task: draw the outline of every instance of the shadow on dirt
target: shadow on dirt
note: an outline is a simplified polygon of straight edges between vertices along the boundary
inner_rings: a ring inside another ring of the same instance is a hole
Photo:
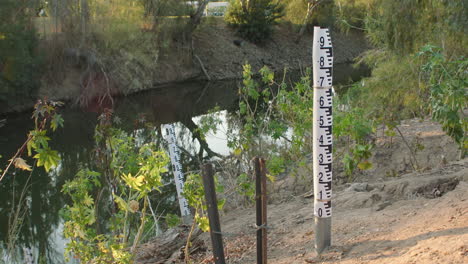
[[[455,228],[437,231],[433,232],[429,232],[411,237],[404,240],[372,240],[359,242],[349,245],[343,246],[342,258],[352,258],[359,259],[364,258],[368,260],[373,259],[380,259],[400,256],[404,254],[412,247],[424,240],[445,236],[468,234],[468,227],[463,227],[461,228]],[[369,248],[372,248],[372,252],[377,252],[374,254],[369,252]]]

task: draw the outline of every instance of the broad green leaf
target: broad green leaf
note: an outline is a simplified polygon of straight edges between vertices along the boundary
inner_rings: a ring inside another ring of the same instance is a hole
[[[217,201],[217,206],[220,211],[224,206],[226,202],[226,199],[221,199]]]
[[[121,210],[126,211],[134,212],[129,206],[125,200],[124,200],[119,196],[115,194],[113,194],[114,198],[114,200],[117,204]]]
[[[144,182],[145,177],[141,175],[136,177],[132,176],[131,173],[126,174],[128,175],[122,175],[123,180],[125,181],[128,186],[136,190],[140,191],[142,190],[141,186],[143,185],[143,180]]]
[[[61,115],[59,114],[54,114],[50,125],[52,129],[52,131],[54,131],[58,128],[63,126],[64,121]]]
[[[200,229],[204,232],[208,232],[210,229],[209,225],[209,221],[207,217],[204,216],[202,217],[198,215],[195,216],[195,221],[197,222]]]
[[[89,207],[93,205],[94,203],[94,201],[91,196],[88,195],[90,194],[86,194],[83,199],[82,202],[85,205]]]
[[[38,150],[38,153],[34,156],[33,157],[38,160],[37,161],[37,165],[40,166],[44,166],[44,167],[47,173],[52,167],[56,167],[58,164],[60,160],[60,158],[57,151],[52,150],[48,148],[46,149],[42,149]]]

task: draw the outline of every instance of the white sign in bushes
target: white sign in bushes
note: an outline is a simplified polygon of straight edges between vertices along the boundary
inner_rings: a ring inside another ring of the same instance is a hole
[[[224,16],[226,12],[229,5],[229,2],[209,2],[205,10],[204,15],[207,16]]]

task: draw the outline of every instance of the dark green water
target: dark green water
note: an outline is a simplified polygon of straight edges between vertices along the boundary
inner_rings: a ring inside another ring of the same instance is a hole
[[[41,168],[35,168],[32,173],[12,169],[0,184],[0,263],[22,263],[23,248],[31,248],[37,263],[64,263],[63,253],[66,241],[61,237],[63,221],[59,212],[69,201],[61,192],[62,185],[68,180],[72,179],[80,168],[93,167],[94,132],[98,115],[102,110],[96,104],[85,108],[67,106],[60,111],[65,121],[64,127],[52,135],[51,147],[60,153],[61,163],[57,168],[47,173]],[[197,122],[197,118],[217,106],[226,113],[237,109],[238,81],[206,83],[195,82],[170,85],[130,96],[115,99],[114,113],[120,120],[120,127],[130,133],[134,132],[142,140],[150,136],[154,138],[155,132],[162,124],[177,123],[179,145],[196,156],[198,145],[192,139],[190,132],[183,125],[191,121]],[[29,131],[33,125],[30,111],[24,113],[0,117],[7,120],[0,132],[0,168],[5,168],[8,160],[24,142]],[[21,208],[24,215],[21,227],[12,237],[16,237],[14,252],[7,252],[6,245],[12,228],[11,219],[25,186],[25,202]],[[175,198],[175,186],[169,183],[155,199],[163,201],[155,213],[178,213],[178,205]],[[346,83],[357,80],[368,72],[364,69],[352,69],[349,65],[345,64],[335,68],[336,83]],[[228,154],[226,143],[221,134],[207,136],[208,145],[214,151],[221,154]],[[148,129],[142,129],[135,124],[137,119],[142,119],[152,124]],[[181,157],[185,167],[190,164],[190,157]],[[219,130],[223,131],[227,119],[220,117],[225,123],[220,125]],[[8,254],[17,259],[7,259]],[[173,175],[167,174],[166,178],[170,179]]]
[[[52,135],[51,147],[60,153],[61,163],[57,168],[47,173],[41,168],[35,168],[32,173],[11,169],[5,178],[0,184],[0,240],[2,244],[0,251],[0,263],[23,263],[21,259],[23,247],[32,248],[36,260],[39,256],[45,263],[63,263],[63,251],[66,243],[61,236],[61,231],[63,222],[59,212],[69,200],[60,192],[65,181],[72,179],[80,168],[89,167],[93,163],[94,131],[100,109],[94,105],[84,109],[68,106],[60,111],[65,121],[64,127]],[[201,83],[189,83],[173,85],[164,87],[123,98],[115,98],[114,113],[121,120],[120,127],[129,132],[139,129],[138,137],[144,137],[156,129],[166,123],[184,122],[205,113],[216,106],[223,110],[234,109],[237,104],[237,82]],[[0,167],[5,168],[8,160],[24,142],[29,131],[32,127],[31,112],[1,117],[7,119],[6,124],[0,128],[0,153],[3,157],[0,161]],[[6,258],[6,245],[8,238],[8,233],[12,228],[9,222],[13,212],[12,207],[16,206],[24,186],[28,186],[25,190],[24,219],[21,227],[16,234],[16,252],[10,252],[12,256],[21,256],[16,260]],[[167,201],[158,208],[159,213],[178,212],[178,206],[175,201],[175,187],[170,184],[164,187],[160,199]],[[134,125],[137,118],[152,123],[153,130],[149,129],[146,133]],[[222,152],[228,150],[219,145],[219,138],[207,138],[209,145],[216,151]],[[190,135],[181,135],[185,140],[180,144],[185,144],[184,148],[195,151],[197,147],[192,144]]]

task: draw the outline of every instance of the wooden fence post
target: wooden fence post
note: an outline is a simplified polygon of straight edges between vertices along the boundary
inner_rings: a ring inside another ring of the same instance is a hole
[[[210,235],[212,243],[213,253],[216,264],[225,264],[224,250],[222,237],[221,232],[217,202],[214,180],[214,174],[213,169],[211,164],[204,164],[202,168],[202,176],[205,193],[210,229]]]
[[[266,171],[265,160],[257,157],[254,160],[255,167],[256,183],[256,214],[257,236],[257,264],[267,264],[267,208],[266,185]]]

